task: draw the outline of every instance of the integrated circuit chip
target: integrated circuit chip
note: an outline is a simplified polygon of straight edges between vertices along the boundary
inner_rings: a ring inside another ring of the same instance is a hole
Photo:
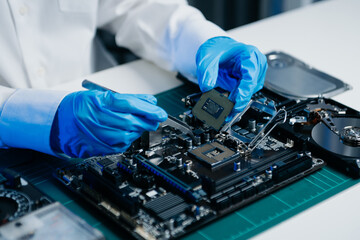
[[[184,199],[177,195],[175,195],[171,193],[167,193],[166,195],[159,197],[148,202],[144,205],[145,209],[146,209],[151,213],[155,214],[156,215],[162,220],[167,220],[171,218],[173,218],[185,211],[190,205],[185,202]]]
[[[205,102],[206,103],[202,106],[202,110],[206,111],[208,113],[216,119],[220,116],[224,109],[224,108],[212,100],[213,99],[208,98]]]
[[[195,117],[196,117],[203,122],[212,127],[216,130],[219,130],[230,113],[234,105],[226,96],[217,91],[213,89],[211,91],[204,93],[194,107],[192,111]]]

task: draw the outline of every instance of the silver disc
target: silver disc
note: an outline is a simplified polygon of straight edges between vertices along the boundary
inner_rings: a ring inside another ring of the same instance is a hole
[[[339,136],[333,132],[326,126],[321,122],[316,125],[312,130],[311,136],[316,143],[321,147],[329,151],[343,156],[352,157],[360,157],[360,147],[357,143],[357,131],[360,127],[360,118],[333,118],[333,121],[336,127],[340,132]]]

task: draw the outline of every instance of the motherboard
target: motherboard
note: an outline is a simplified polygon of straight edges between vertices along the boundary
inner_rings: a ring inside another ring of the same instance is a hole
[[[188,110],[177,116],[171,116],[153,132],[145,132],[126,152],[113,155],[93,157],[71,166],[58,169],[55,174],[56,178],[75,193],[124,229],[136,239],[171,239],[181,237],[211,222],[318,170],[327,163],[336,167],[354,177],[359,177],[360,135],[360,113],[354,110],[322,96],[313,98],[293,99],[265,88],[255,94],[242,112],[236,113],[232,112],[234,104],[228,99],[228,93],[220,89],[214,89],[205,93],[196,93],[186,96],[182,100]]]

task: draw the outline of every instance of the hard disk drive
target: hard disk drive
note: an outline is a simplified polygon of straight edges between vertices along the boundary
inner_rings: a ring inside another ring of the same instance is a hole
[[[325,91],[309,92],[277,91],[276,84],[271,78],[282,78],[269,68],[269,82],[266,87],[254,95],[244,111],[238,114],[229,122],[225,121],[234,106],[227,98],[227,93],[218,88],[203,94],[195,93],[184,97],[183,101],[188,110],[177,116],[171,116],[154,132],[145,132],[126,152],[113,155],[88,158],[78,164],[58,169],[55,175],[64,185],[125,229],[136,239],[165,239],[178,238],[202,226],[312,173],[328,163],[356,177],[360,176],[360,138],[359,131],[360,113],[323,96],[332,95],[329,86],[336,92],[350,88],[346,84],[318,71],[306,67],[305,78],[312,74],[323,81],[331,84],[325,84]],[[284,57],[283,53],[273,52],[267,58]],[[299,61],[285,54],[289,65]],[[301,75],[298,70],[292,70],[298,82]],[[291,78],[291,74],[287,72],[286,77]]]

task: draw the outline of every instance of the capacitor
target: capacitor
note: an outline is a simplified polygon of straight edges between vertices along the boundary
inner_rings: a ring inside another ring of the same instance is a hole
[[[192,166],[192,161],[190,160],[186,160],[184,164],[184,167],[186,171],[190,171]]]
[[[192,148],[193,142],[192,144],[192,139],[186,139],[186,147],[188,148]]]
[[[272,178],[272,171],[273,170],[269,169],[265,171],[266,175],[268,178]]]
[[[176,139],[176,133],[175,132],[171,132],[170,135],[171,140],[172,139]]]
[[[196,144],[197,146],[201,144],[201,137],[198,135],[197,134],[194,138],[195,140],[194,144],[195,142],[195,146]]]
[[[234,162],[234,169],[233,167],[234,171],[240,171],[241,169],[241,164],[238,160],[238,162]]]
[[[131,165],[135,164],[134,163],[133,159],[131,158],[127,158],[125,159],[129,161],[127,162]]]
[[[171,218],[168,222],[167,225],[170,231],[173,231],[174,229],[174,221],[175,223],[174,219]]]
[[[204,142],[206,143],[210,141],[210,134],[208,133],[204,133],[203,137],[204,135]]]
[[[166,134],[170,133],[170,129],[167,127],[165,127],[162,129],[165,134]]]
[[[264,124],[262,123],[257,123],[256,126],[256,128],[258,132],[261,131],[262,128],[263,130]]]
[[[255,132],[256,130],[256,120],[252,119],[249,119],[248,122],[248,127],[251,132]]]
[[[191,210],[193,211],[191,212],[193,212],[195,217],[198,218],[200,215],[200,210],[198,206],[194,205]]]
[[[183,163],[182,158],[177,158],[176,161],[178,167],[182,167],[182,161]]]

